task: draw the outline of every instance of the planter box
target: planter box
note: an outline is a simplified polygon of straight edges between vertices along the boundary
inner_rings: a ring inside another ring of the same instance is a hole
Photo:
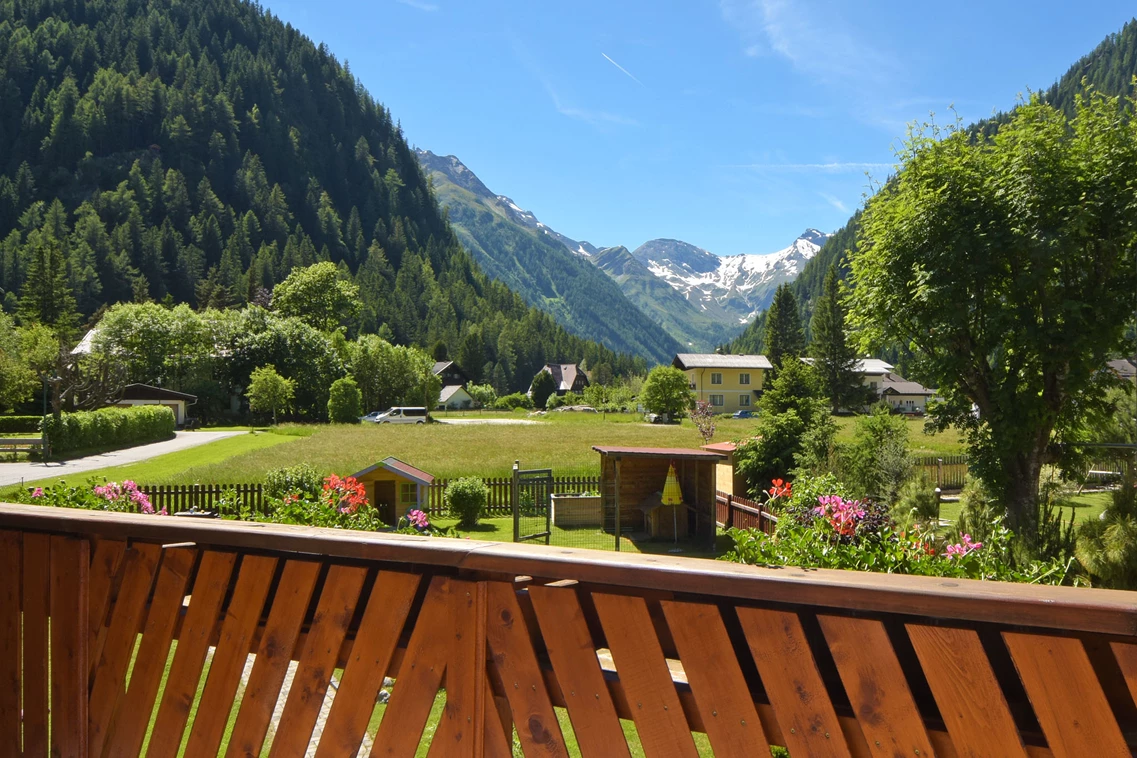
[[[554,526],[563,528],[582,527],[591,527],[600,528],[602,521],[602,513],[601,496],[596,496],[561,494],[553,494],[552,499],[552,522]]]

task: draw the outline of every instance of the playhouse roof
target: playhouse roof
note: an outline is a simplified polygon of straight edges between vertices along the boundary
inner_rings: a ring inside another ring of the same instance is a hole
[[[354,478],[358,479],[379,469],[384,469],[422,485],[430,485],[434,480],[434,476],[392,456],[352,475]]]

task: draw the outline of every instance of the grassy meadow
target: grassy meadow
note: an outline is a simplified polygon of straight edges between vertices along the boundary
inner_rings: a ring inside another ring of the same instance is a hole
[[[241,483],[261,481],[268,470],[304,462],[325,473],[351,474],[392,455],[444,479],[465,476],[491,477],[508,476],[515,459],[531,469],[549,467],[564,475],[598,474],[599,458],[592,445],[695,448],[703,442],[690,420],[678,425],[650,425],[631,414],[553,413],[530,424],[330,425],[285,425],[256,431],[134,464],[71,475],[71,484],[84,482],[91,476],[113,480],[132,479],[144,484]],[[921,419],[908,420],[914,454],[953,454],[962,451],[957,433],[951,432],[925,436]],[[756,420],[719,419],[716,424],[715,442],[739,440],[753,433]],[[527,419],[523,413],[445,414],[441,418]],[[838,441],[847,442],[853,438],[853,417],[838,418]],[[59,482],[57,476],[30,485]]]

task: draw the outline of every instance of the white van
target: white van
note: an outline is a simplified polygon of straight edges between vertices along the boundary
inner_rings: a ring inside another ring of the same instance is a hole
[[[365,419],[374,423],[381,424],[387,423],[396,424],[425,424],[428,419],[428,413],[426,407],[392,407],[386,411],[376,414],[369,414]]]

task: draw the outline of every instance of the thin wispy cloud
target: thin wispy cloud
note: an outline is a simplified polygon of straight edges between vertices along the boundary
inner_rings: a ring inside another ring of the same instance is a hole
[[[856,80],[878,82],[887,78],[896,68],[895,62],[853,34],[842,20],[833,16],[832,8],[820,8],[815,0],[719,0],[722,17],[742,36],[742,53],[751,58],[770,53],[782,57],[803,73],[830,83]]]
[[[837,210],[843,213],[847,213],[848,209],[845,203],[838,198],[828,193],[822,192],[818,194],[830,204],[833,207]]]
[[[610,63],[634,81],[642,86],[644,84],[636,77],[626,69],[606,54],[602,52],[602,56]]]
[[[396,2],[422,11],[434,12],[439,10],[439,6],[422,0],[395,0]]]
[[[599,110],[588,109],[565,103],[547,80],[543,80],[542,83],[551,100],[557,112],[565,116],[596,126],[608,125],[631,126],[637,126],[638,122],[634,119],[621,115]]]
[[[853,162],[829,162],[827,163],[764,163],[734,164],[726,167],[731,168],[747,169],[760,172],[809,173],[836,174],[857,172],[890,171],[894,170],[894,165],[889,163]]]

